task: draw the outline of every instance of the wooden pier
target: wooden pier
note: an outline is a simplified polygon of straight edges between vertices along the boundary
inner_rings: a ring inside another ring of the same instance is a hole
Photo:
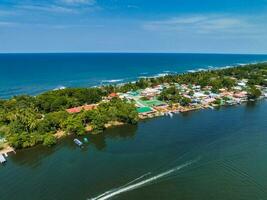
[[[7,161],[6,158],[6,156],[7,158],[9,153],[13,153],[16,154],[15,150],[13,150],[15,149],[6,144],[4,147],[4,149],[0,150],[0,164],[2,164],[6,162]]]

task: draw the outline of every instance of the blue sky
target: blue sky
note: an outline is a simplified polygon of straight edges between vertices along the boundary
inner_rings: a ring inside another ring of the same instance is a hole
[[[0,0],[0,52],[125,52],[178,52],[219,53],[267,53],[267,0],[38,0]]]

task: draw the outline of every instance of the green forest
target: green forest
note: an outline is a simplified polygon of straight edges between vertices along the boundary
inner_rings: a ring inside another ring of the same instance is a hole
[[[65,133],[81,135],[86,133],[86,125],[90,124],[93,128],[93,132],[96,133],[100,132],[105,129],[104,125],[111,121],[116,121],[133,124],[137,123],[138,115],[135,106],[132,104],[116,98],[113,99],[109,102],[100,103],[96,110],[84,111],[74,114],[67,113],[65,109],[75,106],[100,102],[103,96],[106,95],[103,91],[97,88],[83,89],[78,88],[76,89],[69,89],[47,92],[35,97],[25,95],[14,97],[8,100],[1,100],[0,105],[0,135],[4,136],[10,145],[16,148],[25,148],[34,146],[38,144],[42,144],[46,146],[50,146],[56,143],[55,133],[60,130],[64,131]]]

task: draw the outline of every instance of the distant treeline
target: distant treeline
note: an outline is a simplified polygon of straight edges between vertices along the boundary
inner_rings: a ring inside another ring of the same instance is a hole
[[[104,87],[105,91],[112,92],[126,92],[128,91],[142,89],[153,86],[166,83],[173,84],[171,83],[188,84],[194,84],[199,85],[202,87],[208,86],[212,86],[213,90],[216,91],[221,88],[225,87],[230,88],[236,84],[236,80],[232,79],[234,78],[238,80],[244,79],[248,79],[248,85],[256,85],[267,86],[267,63],[261,63],[257,64],[253,64],[228,68],[212,70],[205,70],[191,73],[173,74],[168,75],[160,77],[150,78],[143,78],[134,83],[127,83],[123,85],[119,86],[112,85]]]

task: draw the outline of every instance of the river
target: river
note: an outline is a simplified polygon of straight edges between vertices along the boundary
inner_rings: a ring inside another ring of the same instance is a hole
[[[176,115],[172,118],[162,117],[144,121],[135,126],[127,125],[110,129],[99,135],[86,135],[89,141],[82,150],[73,143],[73,137],[64,138],[53,149],[40,146],[26,150],[18,151],[16,155],[10,155],[6,164],[0,167],[0,200],[68,200],[105,199],[133,200],[137,199],[154,200],[160,199],[203,200],[211,199],[222,200],[236,200],[267,199],[267,100],[257,102],[211,110],[202,110]]]

